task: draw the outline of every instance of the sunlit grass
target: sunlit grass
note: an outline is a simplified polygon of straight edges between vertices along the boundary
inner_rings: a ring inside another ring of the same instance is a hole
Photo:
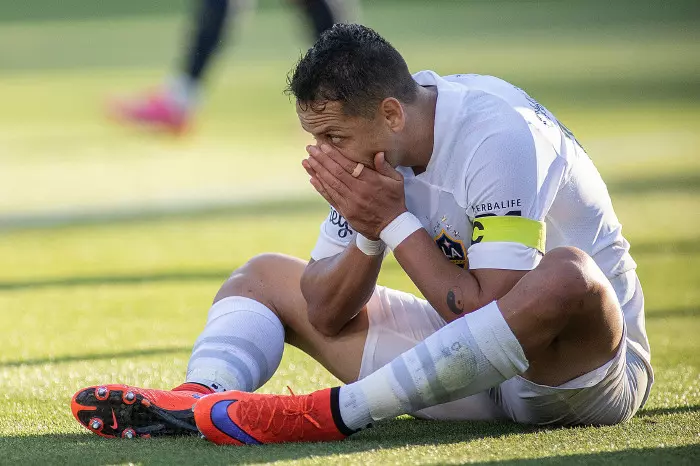
[[[103,116],[103,100],[113,91],[141,89],[158,83],[175,55],[180,23],[169,6],[165,15],[81,16],[81,20],[50,19],[0,22],[0,463],[17,464],[226,464],[230,463],[323,464],[536,462],[541,463],[699,463],[700,441],[700,288],[700,153],[697,18],[633,3],[609,7],[603,1],[542,5],[531,2],[439,2],[427,11],[424,2],[390,2],[365,6],[365,18],[404,52],[413,70],[432,68],[442,73],[475,72],[498,74],[521,85],[554,111],[575,132],[606,179],[644,287],[656,382],[645,410],[626,425],[602,428],[540,429],[508,423],[432,423],[402,419],[377,426],[342,443],[221,449],[198,439],[109,442],[89,434],[73,420],[67,403],[74,390],[93,383],[118,382],[165,388],[181,383],[192,343],[203,326],[211,298],[228,274],[258,252],[276,251],[307,258],[327,208],[308,185],[299,164],[307,138],[298,127],[292,104],[283,93],[285,74],[307,42],[286,12],[264,8],[239,28],[241,39],[214,73],[193,132],[180,139],[115,126]],[[300,393],[338,383],[321,366],[293,348],[287,348],[279,372],[262,390],[279,394],[288,385]],[[414,293],[416,289],[390,256],[380,277],[380,283]]]

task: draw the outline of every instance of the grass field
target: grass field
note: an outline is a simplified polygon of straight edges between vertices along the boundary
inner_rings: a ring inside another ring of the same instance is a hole
[[[413,70],[432,68],[441,73],[472,72],[499,75],[523,87],[558,115],[583,143],[605,177],[638,266],[647,301],[647,323],[657,380],[646,407],[626,425],[601,428],[543,429],[506,423],[430,423],[404,418],[388,422],[341,443],[237,448],[217,447],[195,438],[124,442],[105,440],[87,433],[71,417],[68,402],[74,391],[85,385],[112,381],[167,389],[181,382],[193,341],[202,328],[211,298],[230,271],[257,253],[274,250],[307,258],[326,209],[313,193],[299,164],[307,137],[299,130],[290,101],[282,93],[285,74],[305,45],[302,29],[271,0],[239,25],[236,46],[228,49],[214,74],[193,134],[178,140],[115,126],[103,118],[101,104],[109,92],[134,90],[157,83],[175,57],[185,2],[135,1],[94,3],[70,0],[60,10],[47,1],[0,4],[0,464],[233,464],[238,463],[321,464],[567,463],[700,464],[700,264],[700,105],[700,18],[696,2],[573,1],[569,2],[469,1],[417,2],[365,2],[364,21],[386,35],[405,55]],[[288,346],[278,374],[261,390],[278,394],[287,385],[302,393],[338,382],[315,362]],[[392,259],[383,270],[380,283],[410,291],[417,290]]]

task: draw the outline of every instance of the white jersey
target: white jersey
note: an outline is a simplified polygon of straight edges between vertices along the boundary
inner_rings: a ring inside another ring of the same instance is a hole
[[[636,279],[633,275],[636,264],[628,252],[629,244],[624,237],[605,184],[596,168],[574,136],[546,109],[522,90],[498,78],[471,74],[461,74],[442,77],[431,71],[421,71],[413,76],[421,86],[436,86],[438,92],[434,128],[434,149],[426,171],[416,176],[409,167],[397,167],[404,177],[407,209],[418,218],[448,259],[460,267],[520,270],[530,270],[537,266],[544,252],[560,246],[574,246],[588,253],[610,280],[621,301],[635,292]],[[481,241],[483,226],[487,217],[519,217],[540,222],[543,228],[542,248],[528,242],[501,240]],[[331,213],[322,225],[320,236],[311,256],[317,260],[337,254],[353,239],[354,231],[344,218],[331,208]],[[630,346],[649,363],[649,346],[644,326],[643,306],[625,311],[625,318]]]

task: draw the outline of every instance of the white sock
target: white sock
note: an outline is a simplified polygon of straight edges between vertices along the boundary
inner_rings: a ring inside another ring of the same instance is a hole
[[[278,317],[264,305],[252,299],[238,296],[223,298],[211,307],[206,325],[196,342],[188,365],[186,381],[205,385],[216,391],[238,390],[251,392],[260,387],[272,377],[281,360],[284,347],[284,328]]]
[[[343,422],[350,430],[356,430],[365,428],[373,422],[368,401],[363,391],[355,386],[356,383],[341,387],[339,391],[339,408]]]
[[[183,111],[190,111],[199,103],[200,95],[200,87],[198,82],[185,75],[171,76],[166,82],[165,90],[174,103],[180,107]]]
[[[366,378],[340,388],[339,405],[342,419],[348,428],[355,430],[365,427],[372,422],[394,417],[475,394],[497,385],[527,369],[528,362],[520,345],[494,301],[478,310],[454,321],[439,330],[418,345],[402,354]]]

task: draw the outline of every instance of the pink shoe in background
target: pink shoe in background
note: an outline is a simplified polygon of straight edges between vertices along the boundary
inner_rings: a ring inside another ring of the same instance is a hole
[[[176,134],[180,134],[186,130],[189,115],[186,109],[165,93],[161,92],[154,92],[141,97],[116,99],[110,102],[108,112],[117,119],[124,122],[144,126],[155,129],[164,130]]]

